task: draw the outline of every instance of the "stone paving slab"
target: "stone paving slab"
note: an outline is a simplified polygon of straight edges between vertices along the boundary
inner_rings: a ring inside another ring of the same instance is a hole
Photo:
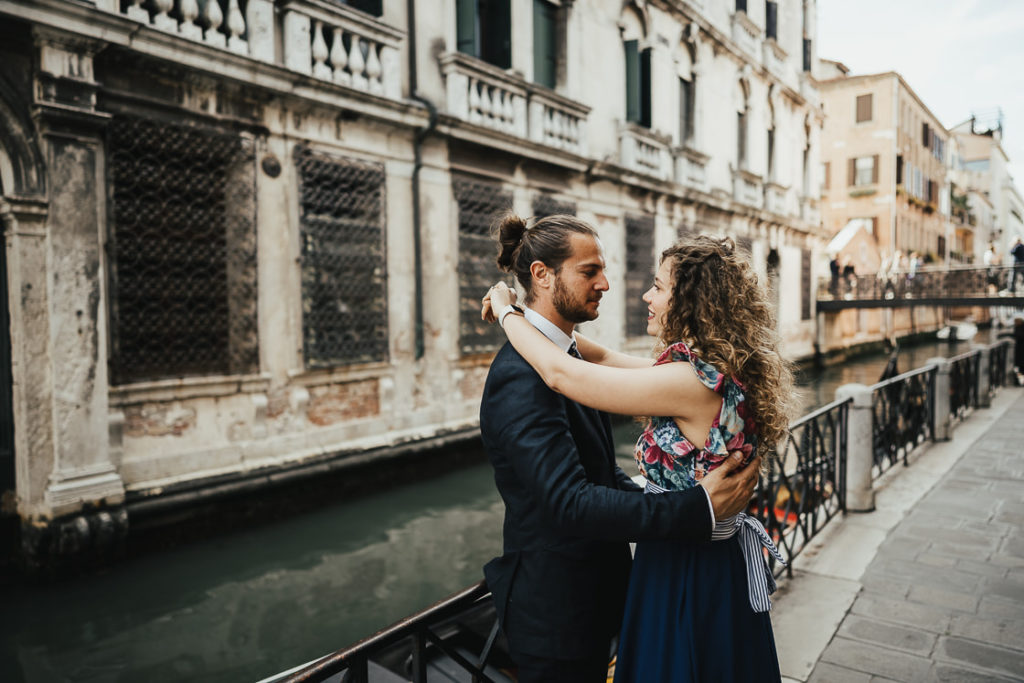
[[[988,409],[977,410],[954,430],[952,441],[931,446],[909,464],[884,474],[876,495],[877,512],[847,515],[823,532],[796,561],[794,579],[781,585],[772,616],[782,669],[786,682],[881,683],[885,681],[1024,681],[1024,448],[1024,390],[1004,387]]]

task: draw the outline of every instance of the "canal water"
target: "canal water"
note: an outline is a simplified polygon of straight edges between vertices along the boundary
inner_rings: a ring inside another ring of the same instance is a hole
[[[164,551],[130,558],[95,575],[43,586],[9,583],[0,588],[0,680],[5,682],[200,681],[219,682],[255,681],[347,645],[481,578],[481,566],[500,551],[502,509],[488,465],[482,464],[273,523]],[[887,362],[885,354],[873,354],[800,377],[804,413],[832,400],[837,386],[848,382],[875,383]],[[962,352],[967,346],[930,343],[900,351],[899,367],[902,372],[919,366],[931,357]],[[625,421],[617,429],[620,463],[632,474],[631,446],[639,425]]]

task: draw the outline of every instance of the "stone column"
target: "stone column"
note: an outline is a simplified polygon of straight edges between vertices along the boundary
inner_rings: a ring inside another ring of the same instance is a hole
[[[977,382],[978,392],[977,403],[979,408],[987,408],[991,406],[991,388],[990,373],[991,353],[990,346],[986,344],[974,344],[971,348],[980,354],[980,359],[978,365],[978,375]]]
[[[937,357],[928,360],[926,364],[938,366],[935,384],[933,423],[933,439],[937,441],[950,440],[950,383],[951,363],[945,357]]]
[[[853,399],[848,415],[846,438],[847,471],[846,476],[846,506],[848,511],[867,512],[874,510],[874,493],[872,487],[872,470],[874,458],[872,402],[872,392],[869,386],[853,383],[840,386],[836,391],[836,400]]]
[[[107,220],[103,135],[110,116],[95,109],[97,84],[93,78],[92,57],[103,45],[55,30],[35,28],[34,37],[39,56],[39,70],[35,75],[34,115],[41,135],[50,181],[46,263],[53,426],[52,466],[41,501],[34,501],[37,510],[51,520],[66,518],[57,534],[25,537],[30,554],[71,554],[91,548],[95,540],[112,538],[110,513],[94,513],[69,519],[86,506],[96,509],[123,504],[124,486],[111,458],[107,369],[106,299],[103,248]],[[116,512],[119,528],[123,528],[123,512]]]

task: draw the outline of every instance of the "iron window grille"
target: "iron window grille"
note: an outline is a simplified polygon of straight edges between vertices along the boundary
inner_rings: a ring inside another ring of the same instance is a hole
[[[549,194],[539,194],[534,198],[533,205],[533,217],[538,220],[551,215],[576,215],[576,205],[572,202],[564,202],[557,199]]]
[[[653,216],[627,216],[625,220],[626,260],[625,290],[626,294],[626,316],[625,329],[627,338],[645,336],[647,329],[647,305],[641,298],[653,281],[656,272],[654,252],[654,230],[655,222]]]
[[[489,353],[497,349],[504,340],[504,335],[497,325],[488,324],[480,319],[480,300],[490,285],[502,278],[507,280],[507,275],[498,268],[496,261],[497,243],[491,234],[491,226],[502,212],[510,210],[512,205],[512,193],[502,190],[499,184],[463,179],[454,179],[453,186],[459,217],[459,256],[458,263],[460,327],[460,347],[463,354]]]
[[[109,244],[111,343],[110,367],[112,384],[194,375],[248,374],[258,370],[257,295],[257,256],[255,226],[255,167],[252,141],[244,137],[136,116],[116,115],[107,132],[112,215]]]
[[[320,153],[301,145],[294,150],[299,182],[303,334],[303,351],[306,368],[320,368],[388,360],[387,281],[384,218],[385,173],[383,164],[366,162]]]

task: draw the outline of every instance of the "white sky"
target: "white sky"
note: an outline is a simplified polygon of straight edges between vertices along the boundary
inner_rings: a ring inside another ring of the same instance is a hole
[[[1010,159],[1010,171],[1018,188],[1024,187],[1024,0],[818,0],[818,57],[842,61],[853,75],[897,71],[942,123],[949,128],[971,117],[972,112],[989,113],[1000,107],[1003,113],[1003,147]]]

